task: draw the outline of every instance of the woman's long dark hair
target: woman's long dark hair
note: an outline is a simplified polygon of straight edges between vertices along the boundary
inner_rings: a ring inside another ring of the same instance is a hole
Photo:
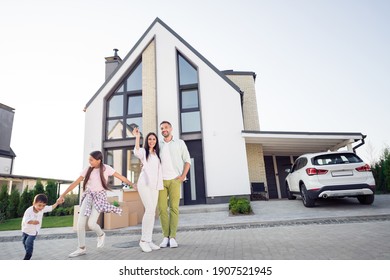
[[[151,132],[149,133],[148,133],[145,139],[145,143],[144,146],[146,153],[146,159],[148,160],[150,152],[149,150],[150,148],[148,143],[148,139],[151,135],[155,136],[156,140],[156,144],[154,148],[155,151],[157,156],[159,159],[161,161],[159,153],[160,153],[159,142],[158,143],[158,138],[156,134],[152,132]]]
[[[99,151],[94,151],[90,153],[90,156],[94,158],[96,160],[100,160],[100,165],[99,167],[101,182],[104,189],[108,190],[111,188],[109,188],[105,179],[104,176],[105,167],[103,163],[103,154]],[[93,171],[94,167],[89,167],[89,168],[85,177],[84,183],[83,186],[83,190],[84,192],[88,181],[90,177],[91,172]]]

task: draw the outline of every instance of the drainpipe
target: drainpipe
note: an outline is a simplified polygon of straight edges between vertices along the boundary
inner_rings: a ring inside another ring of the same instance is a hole
[[[361,143],[356,146],[353,148],[353,152],[356,153],[356,149],[365,144],[365,143],[364,139],[368,136],[366,135],[361,135],[363,136],[361,140]]]

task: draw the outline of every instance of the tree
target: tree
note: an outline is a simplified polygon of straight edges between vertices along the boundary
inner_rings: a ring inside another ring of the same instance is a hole
[[[46,194],[48,198],[48,205],[51,205],[55,203],[57,199],[57,185],[54,180],[49,180],[46,186]]]
[[[390,148],[386,147],[383,151],[383,152],[379,160],[375,163],[373,168],[372,169],[373,174],[376,182],[377,191],[381,193],[386,193],[390,192]]]
[[[18,217],[18,209],[20,201],[20,193],[17,189],[13,189],[9,198],[9,203],[8,208],[9,218],[14,218]]]
[[[40,194],[45,193],[43,184],[42,184],[41,180],[37,180],[36,185],[34,187],[34,196],[33,194],[34,198],[37,194]]]
[[[2,213],[3,214],[2,219],[7,219],[8,217],[8,211],[9,197],[7,185],[3,184],[0,191],[0,213]]]
[[[33,200],[34,196],[34,192],[28,190],[28,187],[26,187],[23,192],[21,196],[19,205],[18,210],[18,215],[19,217],[23,216],[24,213],[26,209],[32,205]]]

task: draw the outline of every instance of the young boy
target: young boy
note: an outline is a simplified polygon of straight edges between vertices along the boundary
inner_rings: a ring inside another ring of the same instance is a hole
[[[34,197],[33,205],[28,208],[25,212],[23,217],[21,227],[22,233],[22,241],[26,252],[24,260],[30,260],[32,256],[35,238],[37,236],[42,223],[43,213],[50,212],[54,209],[60,204],[61,204],[63,200],[57,199],[56,203],[50,206],[47,206],[48,199],[45,194],[39,194]]]

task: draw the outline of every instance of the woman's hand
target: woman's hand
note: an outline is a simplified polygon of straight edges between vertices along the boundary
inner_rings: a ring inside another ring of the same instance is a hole
[[[138,127],[136,127],[135,129],[134,127],[133,134],[136,138],[140,138],[140,132]]]

